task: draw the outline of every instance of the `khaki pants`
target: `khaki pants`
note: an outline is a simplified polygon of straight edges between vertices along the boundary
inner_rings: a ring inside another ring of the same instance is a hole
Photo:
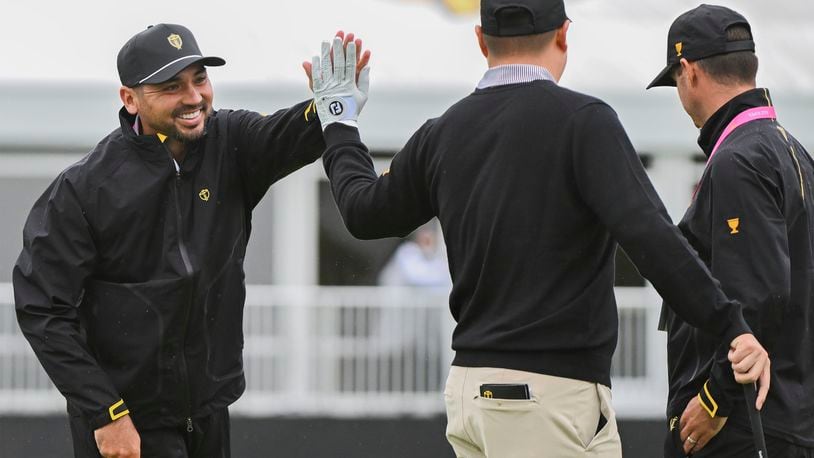
[[[600,384],[515,370],[495,368],[474,368],[451,366],[444,393],[448,420],[446,435],[457,456],[461,458],[487,457],[498,458],[524,457],[557,458],[580,457],[603,458],[617,458],[623,456],[609,388]],[[481,398],[479,388],[484,383],[510,383],[529,384],[531,400],[508,400]],[[601,413],[608,421],[597,434]]]

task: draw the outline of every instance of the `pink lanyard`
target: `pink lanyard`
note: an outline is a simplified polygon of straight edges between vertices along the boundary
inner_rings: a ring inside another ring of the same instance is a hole
[[[722,143],[734,130],[742,125],[755,120],[764,119],[776,119],[776,113],[774,107],[770,106],[763,106],[749,109],[744,111],[739,114],[728,124],[716,143],[708,159],[707,165]]]
[[[724,140],[736,129],[742,125],[755,120],[764,119],[776,119],[776,112],[773,106],[763,106],[745,110],[736,116],[726,127],[720,136],[713,149],[706,163],[704,174],[705,174],[711,160]],[[694,200],[700,186],[700,181],[693,193],[692,201]]]

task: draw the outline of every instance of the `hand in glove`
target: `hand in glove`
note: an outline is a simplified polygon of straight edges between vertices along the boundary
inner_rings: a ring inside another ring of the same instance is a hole
[[[343,38],[343,33],[339,32],[333,41],[333,46],[328,42],[322,42],[322,48],[321,57],[315,56],[310,64],[305,62],[303,66],[308,76],[313,78],[313,88],[317,110],[323,130],[331,123],[339,122],[350,126],[357,127],[357,118],[366,101],[369,87],[369,68],[367,64],[370,55],[369,51],[364,53],[361,59],[357,59],[357,46],[361,47],[361,40],[353,40],[353,35],[349,34],[347,38]]]

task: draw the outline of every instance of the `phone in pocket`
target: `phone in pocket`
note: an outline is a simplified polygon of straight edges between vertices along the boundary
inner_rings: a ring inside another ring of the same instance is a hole
[[[480,384],[480,397],[490,399],[519,400],[526,400],[530,399],[530,392],[528,384]]]

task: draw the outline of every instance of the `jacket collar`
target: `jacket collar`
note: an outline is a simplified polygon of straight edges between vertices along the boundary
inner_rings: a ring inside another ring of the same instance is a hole
[[[145,135],[137,133],[134,128],[136,121],[136,116],[129,113],[124,106],[119,110],[119,116],[122,134],[126,141],[130,142],[137,146],[139,150],[145,152],[149,158],[158,158],[161,160],[166,160],[170,152],[163,145],[163,141],[167,138],[159,134],[153,135]],[[184,163],[192,156],[196,156],[200,140],[195,144],[189,146]],[[204,131],[204,137],[206,137],[209,125],[215,114],[214,111],[206,121],[207,124]]]
[[[742,93],[730,100],[721,107],[709,118],[701,129],[698,142],[705,155],[709,157],[717,141],[729,123],[739,114],[747,109],[764,106],[772,106],[772,102],[767,88],[757,88]]]

